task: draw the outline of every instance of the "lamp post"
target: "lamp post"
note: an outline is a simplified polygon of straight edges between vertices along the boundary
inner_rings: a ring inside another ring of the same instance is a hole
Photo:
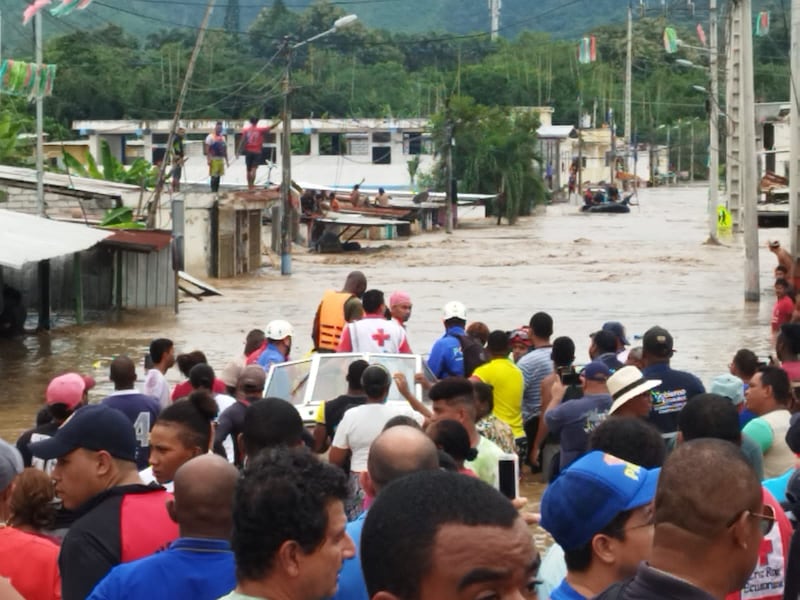
[[[283,96],[283,106],[281,148],[282,174],[281,197],[281,213],[280,217],[281,227],[281,275],[291,275],[292,214],[291,199],[291,107],[290,103],[292,54],[294,50],[319,39],[336,32],[342,28],[350,25],[358,19],[357,15],[351,14],[338,18],[331,28],[296,44],[292,44],[288,36],[284,37],[283,48],[286,58]]]

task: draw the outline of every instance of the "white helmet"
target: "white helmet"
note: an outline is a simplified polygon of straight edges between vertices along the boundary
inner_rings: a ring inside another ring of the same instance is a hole
[[[274,320],[269,322],[265,331],[265,337],[269,340],[283,340],[284,338],[293,336],[293,327],[288,321],[282,320]]]
[[[464,304],[458,301],[449,301],[444,307],[444,320],[448,320],[454,318],[466,321],[467,318],[466,313],[466,308]]]

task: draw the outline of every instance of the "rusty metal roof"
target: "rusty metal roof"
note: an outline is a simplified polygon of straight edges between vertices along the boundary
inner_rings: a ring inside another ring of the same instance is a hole
[[[170,245],[172,239],[172,235],[170,231],[155,230],[105,230],[112,234],[101,242],[104,245],[139,252],[150,252],[159,251]]]

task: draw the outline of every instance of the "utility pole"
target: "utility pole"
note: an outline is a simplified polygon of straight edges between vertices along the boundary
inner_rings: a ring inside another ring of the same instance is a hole
[[[579,197],[582,195],[582,180],[583,158],[582,121],[583,123],[583,109],[582,98],[579,96],[578,103],[578,160],[576,177],[577,179],[577,185],[576,190]]]
[[[498,37],[500,18],[502,0],[488,0],[491,19],[491,41],[496,41]]]
[[[682,128],[681,119],[678,119],[678,125],[677,129],[678,133],[678,149],[676,171],[676,183],[680,178],[681,174],[682,156]]]
[[[291,196],[291,110],[290,106],[292,45],[288,36],[284,36],[284,50],[286,54],[286,63],[284,83],[281,148],[281,155],[282,173],[280,213],[281,227],[281,275],[291,275],[291,239],[292,219]]]
[[[616,140],[614,118],[613,108],[609,108],[609,112],[610,146],[609,158],[610,174],[609,184],[614,185],[615,175],[616,151]]]
[[[159,170],[154,197],[148,210],[147,229],[155,228],[157,214],[167,166],[167,158],[171,155],[172,147],[190,82],[214,6],[216,0],[209,0],[206,9],[186,71],[168,137],[166,151]],[[182,243],[182,232],[183,224],[176,224],[173,220],[173,228],[178,226],[181,233],[180,245]]]
[[[44,197],[44,173],[43,150],[43,95],[40,90],[37,90],[35,101],[36,113],[36,160],[37,182],[36,186],[38,215],[42,217],[46,216]],[[35,15],[35,58],[37,71],[41,72],[43,63],[42,16],[41,11]]]
[[[744,231],[745,254],[745,301],[758,302],[760,298],[757,209],[758,194],[757,189],[754,94],[751,0],[733,0],[731,8],[730,50],[732,59],[728,69],[728,104],[726,108],[729,134],[729,158],[726,171],[730,174],[729,195],[732,209],[736,207],[737,212],[733,212],[735,228],[738,213],[740,228]]]
[[[791,48],[790,52],[791,62],[791,85],[790,96],[791,100],[790,125],[790,153],[789,172],[790,204],[789,223],[790,251],[793,257],[797,257],[800,250],[800,93],[800,0],[793,0],[791,11]]]
[[[451,234],[453,231],[453,207],[455,200],[454,193],[453,150],[455,144],[454,135],[454,125],[450,111],[449,102],[446,109],[447,119],[447,151],[446,174],[447,185],[446,198],[446,233]]]
[[[695,143],[694,132],[694,122],[693,119],[690,123],[690,154],[689,177],[689,182],[693,184],[694,178],[694,147]]]
[[[631,122],[632,90],[632,42],[633,20],[633,12],[632,1],[629,1],[627,15],[627,43],[626,66],[625,93],[624,122],[624,135],[626,143],[626,147],[630,149],[632,140],[631,136],[632,130]],[[625,170],[629,170],[629,160],[628,156],[629,152],[625,153]]]
[[[709,164],[708,183],[709,187],[707,213],[709,236],[707,243],[718,244],[717,231],[717,207],[719,203],[719,153],[720,149],[719,128],[719,87],[718,54],[719,50],[718,39],[718,27],[717,0],[710,0],[709,7],[709,16],[710,20],[709,31],[709,69],[710,73],[709,108]]]

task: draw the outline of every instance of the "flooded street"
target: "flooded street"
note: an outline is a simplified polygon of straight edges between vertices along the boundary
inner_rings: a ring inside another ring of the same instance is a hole
[[[627,215],[579,214],[575,206],[555,204],[539,215],[520,220],[517,225],[496,227],[493,219],[463,221],[455,234],[427,233],[405,241],[367,242],[370,247],[385,245],[381,250],[347,255],[315,255],[296,248],[291,278],[268,266],[249,278],[211,281],[225,296],[183,301],[179,313],[125,313],[122,323],[63,328],[19,341],[0,343],[0,436],[11,441],[32,422],[50,377],[70,369],[91,374],[99,381],[91,399],[101,399],[111,388],[107,375],[109,357],[126,352],[140,363],[152,337],[173,338],[178,352],[202,349],[217,370],[241,351],[246,332],[276,318],[288,319],[295,327],[293,356],[299,357],[311,349],[310,333],[314,312],[324,289],[341,287],[349,270],[360,269],[366,273],[369,285],[390,292],[399,288],[410,292],[414,307],[408,329],[411,347],[426,354],[441,331],[441,306],[454,298],[467,304],[470,320],[482,320],[492,328],[510,329],[525,323],[539,309],[554,315],[556,335],[571,335],[576,341],[579,362],[588,360],[588,335],[607,320],[622,320],[631,336],[640,335],[654,323],[665,327],[674,335],[676,351],[673,365],[693,370],[707,383],[714,375],[724,372],[735,350],[747,346],[766,359],[768,353],[774,259],[765,246],[770,237],[787,244],[787,230],[761,230],[762,303],[746,305],[743,300],[743,251],[741,235],[725,240],[722,246],[706,246],[705,187],[648,189],[640,192],[640,205]],[[167,378],[177,383],[182,376],[173,368]]]

